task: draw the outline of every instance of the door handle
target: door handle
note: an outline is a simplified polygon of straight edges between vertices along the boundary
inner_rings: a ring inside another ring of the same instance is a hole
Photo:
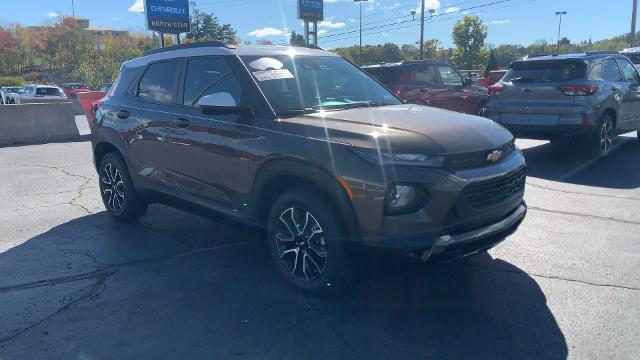
[[[125,110],[121,110],[116,114],[119,119],[127,119],[130,115],[130,113],[129,112]]]
[[[190,126],[190,124],[189,120],[183,118],[179,118],[175,120],[171,123],[175,126],[182,129],[186,128]]]
[[[616,92],[619,91],[619,88],[618,88],[614,86],[612,87],[612,91]]]
[[[418,90],[421,92],[424,93],[428,92],[427,91],[427,89],[422,88]]]

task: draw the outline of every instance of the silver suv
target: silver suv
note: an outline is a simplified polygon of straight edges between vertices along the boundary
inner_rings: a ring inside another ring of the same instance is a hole
[[[579,140],[597,156],[606,156],[610,151],[615,135],[640,129],[640,75],[626,56],[613,52],[593,52],[584,54],[532,57],[513,62],[509,67],[509,71],[501,81],[489,88],[490,99],[487,107],[486,116],[511,130],[517,137],[550,140],[554,143],[564,143],[572,139]]]

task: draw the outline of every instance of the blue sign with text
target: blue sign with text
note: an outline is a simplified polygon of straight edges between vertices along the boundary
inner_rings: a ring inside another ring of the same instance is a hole
[[[311,21],[323,21],[323,0],[298,0],[298,18],[302,20]]]
[[[147,29],[164,33],[177,34],[190,31],[189,0],[145,0],[144,5]]]

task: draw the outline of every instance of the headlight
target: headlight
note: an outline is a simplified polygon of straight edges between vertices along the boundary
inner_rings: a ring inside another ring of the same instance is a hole
[[[388,189],[385,201],[387,214],[401,214],[413,212],[424,206],[428,198],[428,194],[422,188],[406,184],[393,184]]]
[[[445,157],[440,155],[431,155],[419,154],[401,153],[397,154],[391,153],[380,152],[373,150],[364,150],[360,149],[355,152],[368,162],[375,165],[384,166],[400,165],[409,166],[434,167],[440,167],[444,164]]]

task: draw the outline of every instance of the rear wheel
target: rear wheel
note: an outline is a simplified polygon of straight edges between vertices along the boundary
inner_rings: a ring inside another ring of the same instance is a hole
[[[121,157],[117,154],[112,152],[105,155],[100,165],[99,184],[101,195],[106,209],[109,215],[118,220],[123,221],[133,221],[144,215],[147,209],[147,204],[136,191],[131,180],[128,170]]]
[[[348,280],[343,242],[345,232],[335,213],[329,204],[311,188],[305,187],[300,187],[284,193],[272,207],[268,220],[267,228],[268,243],[272,260],[278,271],[289,285],[308,293],[325,293],[339,288]]]
[[[487,103],[485,102],[481,102],[478,106],[476,110],[476,115],[483,117],[485,117],[487,108],[486,110]]]
[[[612,148],[615,137],[615,129],[613,119],[610,115],[606,114],[603,117],[597,129],[590,140],[589,146],[591,151],[594,156],[598,157],[603,158],[609,155]]]

